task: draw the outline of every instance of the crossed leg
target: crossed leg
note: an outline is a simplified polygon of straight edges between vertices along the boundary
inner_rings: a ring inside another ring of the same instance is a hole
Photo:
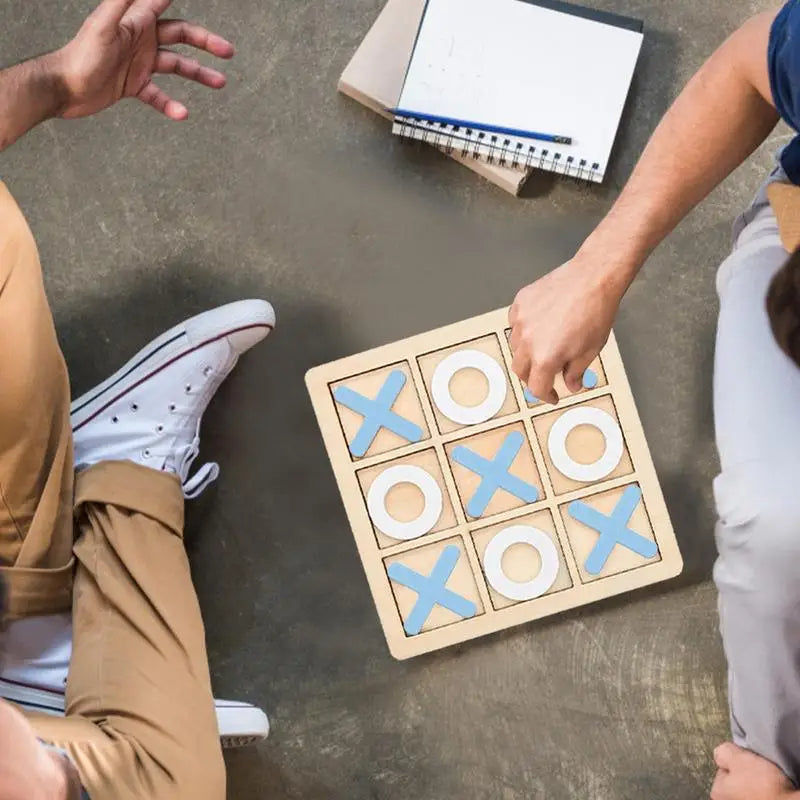
[[[800,673],[797,668],[800,651],[800,584],[797,565],[800,560],[800,406],[800,369],[780,351],[772,335],[765,306],[766,293],[773,275],[786,261],[775,217],[763,194],[743,217],[734,251],[720,269],[717,281],[720,303],[715,363],[714,392],[716,434],[722,470],[713,484],[719,519],[716,534],[719,556],[713,572],[719,591],[720,624],[729,668],[729,693],[732,731],[735,743],[773,761],[796,783],[800,777]]]
[[[11,620],[65,611],[72,605],[74,645],[66,696],[66,717],[29,716],[39,737],[66,750],[93,800],[139,798],[194,798],[216,800],[225,796],[225,775],[209,678],[202,621],[183,545],[183,493],[177,476],[124,461],[99,463],[73,476],[72,438],[69,415],[69,383],[44,292],[35,245],[24,218],[5,187],[0,184],[0,356],[2,388],[0,395],[0,569],[9,588]]]

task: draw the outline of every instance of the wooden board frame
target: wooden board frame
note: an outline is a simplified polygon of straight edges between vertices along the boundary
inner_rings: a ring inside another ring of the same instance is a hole
[[[523,386],[510,372],[511,354],[507,339],[508,309],[499,310],[316,367],[307,372],[306,382],[391,654],[402,660],[676,577],[684,565],[613,332],[600,355],[607,384],[563,398],[556,407],[542,403],[530,408],[523,395]],[[524,424],[545,489],[545,497],[531,504],[478,520],[468,519],[456,491],[452,474],[445,474],[446,488],[457,518],[457,526],[380,549],[357,475],[359,470],[434,448],[446,473],[445,445],[457,439],[520,422]],[[480,424],[443,434],[439,433],[430,398],[422,377],[417,357],[491,334],[498,336],[518,410]],[[495,610],[470,532],[520,518],[545,508],[551,511],[573,587]],[[640,485],[644,505],[661,558],[624,571],[584,582],[570,547],[560,507],[571,501],[599,494],[634,483]],[[479,589],[483,611],[479,615],[413,635],[406,634],[383,560],[433,543],[461,538]],[[375,455],[355,458],[349,452],[330,385],[401,361],[409,364],[431,437]],[[543,448],[534,431],[534,418],[610,395],[632,465],[632,471],[554,496],[546,466]]]

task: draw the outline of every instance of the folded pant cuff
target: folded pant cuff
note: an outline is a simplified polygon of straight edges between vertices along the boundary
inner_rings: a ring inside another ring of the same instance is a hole
[[[73,577],[75,561],[72,557],[67,564],[59,568],[0,567],[0,574],[7,584],[7,621],[29,616],[53,614],[67,611],[71,608]]]
[[[180,481],[176,475],[148,468],[129,461],[108,461],[98,463],[77,473],[75,481],[75,498],[74,505],[76,516],[84,504],[96,504],[111,505],[148,516],[166,526],[179,537],[183,537],[184,515],[184,498]]]

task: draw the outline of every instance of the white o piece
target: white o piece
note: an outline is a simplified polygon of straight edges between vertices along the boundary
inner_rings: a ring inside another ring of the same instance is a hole
[[[454,422],[463,425],[472,425],[484,422],[492,418],[503,406],[507,393],[507,383],[504,371],[495,359],[483,352],[472,349],[456,351],[443,359],[434,370],[431,386],[433,399],[440,412]],[[488,381],[488,394],[481,404],[473,406],[465,406],[455,401],[450,392],[450,381],[457,372],[469,368],[479,370]]]
[[[515,525],[503,529],[489,542],[484,554],[484,571],[488,582],[497,592],[510,599],[518,601],[530,600],[546,593],[554,584],[559,574],[560,564],[558,551],[550,536],[540,529],[526,525]],[[542,562],[538,575],[531,580],[522,582],[513,580],[507,576],[502,567],[503,556],[508,549],[515,544],[526,544],[536,549]]]
[[[594,407],[579,407],[568,410],[553,424],[548,437],[548,450],[554,466],[566,477],[580,482],[594,482],[602,479],[614,471],[621,459],[624,451],[624,443],[622,433],[617,422],[607,411]],[[584,464],[576,461],[568,454],[566,444],[568,435],[579,425],[589,425],[599,430],[604,437],[605,447],[603,455],[592,464]]]
[[[370,517],[377,528],[387,536],[400,540],[411,540],[427,534],[437,523],[441,515],[443,507],[443,500],[440,486],[431,474],[420,467],[412,465],[397,465],[387,469],[376,478],[371,485],[367,497],[367,505]],[[391,516],[386,508],[386,498],[391,489],[401,483],[408,483],[417,487],[422,493],[424,500],[423,510],[414,520],[400,521]]]

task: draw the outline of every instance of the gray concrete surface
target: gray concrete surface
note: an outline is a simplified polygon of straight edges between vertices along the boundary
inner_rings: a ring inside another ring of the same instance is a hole
[[[246,358],[211,406],[204,429],[203,454],[222,463],[222,480],[195,505],[189,519],[192,562],[206,622],[216,692],[257,702],[268,710],[275,730],[266,744],[228,757],[230,797],[239,800],[521,800],[694,800],[708,795],[711,750],[726,734],[724,663],[716,631],[710,482],[715,472],[710,389],[715,313],[714,268],[725,255],[731,218],[753,193],[768,161],[767,148],[719,189],[655,254],[623,305],[616,330],[688,568],[676,582],[409,662],[395,663],[386,648],[301,379],[307,367],[506,304],[520,286],[568,258],[613,199],[660,115],[702,59],[743,18],[770,5],[766,0],[593,0],[596,6],[639,15],[648,23],[644,52],[610,178],[602,189],[535,179],[523,200],[513,199],[438,154],[397,144],[382,121],[334,92],[337,76],[378,12],[381,0],[198,1],[173,7],[226,32],[239,45],[228,88],[219,95],[165,80],[190,105],[192,121],[178,126],[133,103],[86,122],[49,122],[0,157],[0,171],[27,213],[40,244],[47,285],[77,393],[88,388],[160,330],[204,308],[245,296],[270,297],[279,312],[279,326],[270,341]],[[5,63],[56,46],[76,28],[92,0],[6,0],[0,38]],[[769,146],[787,138],[781,129]]]

